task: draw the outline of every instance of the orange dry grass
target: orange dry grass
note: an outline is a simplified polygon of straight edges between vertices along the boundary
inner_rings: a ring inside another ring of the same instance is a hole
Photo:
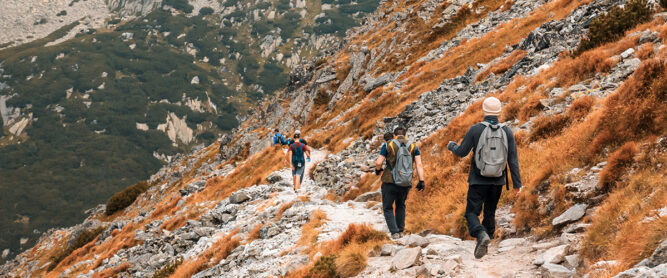
[[[657,156],[652,156],[653,162],[648,165],[639,165],[641,171],[631,177],[629,182],[620,185],[615,191],[611,193],[606,202],[596,211],[591,224],[582,243],[581,254],[592,263],[598,260],[616,260],[621,263],[620,268],[613,272],[610,276],[637,263],[644,258],[648,257],[659,244],[663,240],[667,237],[667,217],[660,217],[658,211],[667,204],[667,176],[655,163],[666,163],[665,152]]]
[[[625,173],[627,169],[633,162],[634,155],[638,152],[638,148],[634,142],[628,142],[610,155],[607,164],[600,173],[599,178],[600,176],[599,182],[597,187],[604,192],[606,192],[614,187],[620,180],[620,179]]]
[[[667,133],[667,126],[665,122],[667,118],[667,105],[663,105],[667,99],[667,78],[667,60],[653,59],[645,60],[629,79],[621,85],[617,91],[605,100],[603,109],[605,121],[601,121],[597,127],[598,133],[588,150],[591,155],[598,153],[605,147],[611,145],[619,145],[626,141],[640,138],[653,134],[658,135]]]
[[[199,203],[205,201],[221,200],[228,197],[234,192],[239,190],[256,184],[262,181],[266,176],[279,169],[286,166],[285,156],[281,149],[277,148],[267,148],[252,156],[243,164],[237,167],[235,171],[224,177],[217,177],[207,180],[206,188],[188,199],[188,204]]]
[[[377,189],[378,186],[380,186],[380,177],[375,175],[374,173],[368,173],[361,177],[361,178],[354,189],[347,191],[343,197],[343,201],[353,200],[360,195],[364,193],[370,192],[372,190]]]
[[[117,230],[114,231],[111,238],[107,239],[99,245],[95,245],[95,240],[74,252],[53,269],[44,275],[44,277],[58,277],[60,273],[72,265],[85,260],[95,259],[95,262],[91,266],[86,269],[82,269],[80,273],[84,273],[88,270],[97,268],[103,260],[114,255],[118,250],[131,247],[137,244],[138,242],[134,240],[134,224],[127,224],[121,231]]]
[[[261,229],[264,226],[261,224],[256,224],[253,229],[249,232],[247,237],[246,238],[245,243],[249,243],[259,238]]]
[[[160,226],[160,230],[164,230],[173,231],[185,225],[188,218],[186,216],[182,215],[177,217],[172,218],[167,221],[166,221]]]
[[[351,244],[342,250],[338,256],[335,260],[336,270],[339,276],[343,278],[352,277],[357,275],[366,268],[367,264],[367,254],[368,250],[365,245],[357,244]]]
[[[165,200],[162,204],[157,206],[150,216],[151,219],[156,219],[164,215],[168,214],[170,215],[174,213],[179,201],[183,198],[179,195],[175,195],[177,196],[172,196],[171,199]]]
[[[208,249],[201,255],[194,260],[183,264],[178,267],[170,277],[175,278],[187,278],[218,263],[229,255],[234,249],[240,245],[240,240],[235,236],[238,231],[234,231],[218,240]]]
[[[337,239],[326,244],[322,254],[327,254],[338,253],[350,244],[361,244],[382,242],[388,240],[387,234],[376,230],[367,224],[355,224],[353,223],[348,225],[348,227]]]
[[[500,74],[505,72],[526,56],[526,51],[518,49],[514,51],[509,56],[498,62],[490,66],[486,69],[478,74],[475,81],[481,81],[485,79],[489,75],[492,73],[496,75]]]
[[[326,213],[321,210],[314,210],[311,214],[308,221],[302,227],[302,231],[301,236],[297,244],[301,246],[306,246],[307,250],[311,251],[317,243],[317,238],[320,232],[319,228],[324,224],[327,219]]]
[[[275,221],[280,221],[284,212],[293,206],[295,202],[293,201],[286,203],[281,205],[276,213],[275,217],[274,218]]]
[[[126,262],[115,268],[108,268],[100,272],[97,272],[91,277],[96,278],[101,278],[114,277],[118,274],[122,272],[126,272],[130,267],[130,263]]]

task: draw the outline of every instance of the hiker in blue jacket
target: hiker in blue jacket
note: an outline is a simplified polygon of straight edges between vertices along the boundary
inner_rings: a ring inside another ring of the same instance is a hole
[[[286,143],[286,141],[284,137],[279,131],[278,129],[275,129],[275,133],[273,137],[272,138],[272,146],[275,146],[276,144],[285,145]]]

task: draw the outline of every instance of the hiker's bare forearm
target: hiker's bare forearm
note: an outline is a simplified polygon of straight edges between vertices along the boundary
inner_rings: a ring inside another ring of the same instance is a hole
[[[381,155],[376,161],[375,165],[376,167],[376,169],[382,169],[382,164],[384,163],[385,157]]]
[[[424,181],[424,171],[422,162],[420,156],[416,156],[418,157],[415,157],[415,161],[418,175],[419,179],[419,181]]]

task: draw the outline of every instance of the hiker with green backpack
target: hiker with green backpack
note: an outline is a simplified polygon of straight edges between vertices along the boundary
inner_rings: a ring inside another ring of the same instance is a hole
[[[403,127],[397,127],[394,131],[395,139],[388,140],[382,147],[380,155],[376,161],[376,176],[382,173],[381,182],[382,180],[381,192],[384,216],[392,239],[397,239],[401,237],[405,227],[405,203],[409,191],[412,186],[413,176],[413,164],[416,165],[419,181],[416,187],[418,191],[423,191],[425,187],[424,180],[424,173],[420,151],[416,144],[408,141],[406,137],[406,129]],[[386,169],[383,174],[382,166],[386,160]]]
[[[474,252],[475,257],[479,259],[486,255],[490,241],[495,231],[495,213],[503,185],[509,190],[509,183],[507,173],[508,164],[511,175],[516,196],[520,193],[522,185],[520,175],[516,142],[511,129],[499,122],[498,117],[501,111],[501,103],[496,97],[487,97],[483,103],[484,121],[470,127],[462,141],[460,147],[456,142],[450,141],[447,148],[459,157],[466,157],[472,149],[473,153],[468,180],[469,185],[465,215],[467,221],[469,234],[477,239],[477,243]],[[480,224],[479,216],[483,209],[483,220]]]
[[[294,191],[297,192],[303,179],[305,170],[305,166],[306,162],[310,162],[310,151],[309,147],[305,144],[305,140],[301,141],[297,141],[300,136],[300,131],[296,130],[294,136],[294,141],[289,143],[288,150],[286,156],[287,163],[291,165],[293,179],[294,185]]]

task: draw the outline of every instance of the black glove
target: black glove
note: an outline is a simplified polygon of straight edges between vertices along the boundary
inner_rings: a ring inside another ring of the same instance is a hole
[[[419,181],[419,182],[416,187],[418,191],[422,191],[426,188],[425,187],[424,181]]]
[[[450,141],[448,145],[448,149],[451,151],[453,151],[454,148],[457,147],[457,143],[453,141]]]
[[[375,172],[375,174],[379,176],[382,172],[382,169],[377,169],[376,167]]]

